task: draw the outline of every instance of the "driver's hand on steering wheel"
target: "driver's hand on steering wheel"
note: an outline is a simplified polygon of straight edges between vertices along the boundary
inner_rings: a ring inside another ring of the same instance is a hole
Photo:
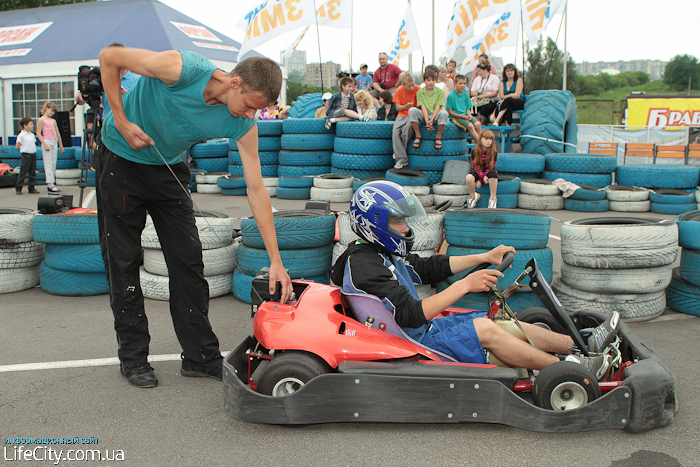
[[[510,246],[500,245],[485,254],[485,262],[488,262],[494,265],[498,265],[501,264],[506,253],[511,252],[515,255],[516,251],[514,247]],[[509,269],[513,267],[510,265]]]
[[[504,277],[504,274],[494,269],[484,269],[468,275],[464,278],[462,280],[466,286],[466,293],[483,292],[489,292],[497,283],[499,277]]]

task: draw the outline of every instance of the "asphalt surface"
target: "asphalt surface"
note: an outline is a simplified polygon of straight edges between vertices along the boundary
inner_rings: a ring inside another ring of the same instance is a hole
[[[173,330],[167,303],[146,299],[146,310],[150,322],[152,363],[160,382],[157,388],[144,390],[129,385],[114,362],[116,346],[108,295],[89,297],[55,297],[38,288],[0,296],[0,437],[4,443],[7,438],[98,438],[98,444],[52,445],[66,456],[69,449],[98,449],[114,461],[98,462],[102,465],[162,466],[179,465],[234,466],[344,466],[367,465],[402,466],[540,466],[585,465],[591,467],[700,466],[700,406],[699,356],[695,345],[700,334],[700,318],[669,311],[653,321],[630,324],[631,330],[649,346],[677,378],[679,410],[670,426],[635,434],[614,430],[550,435],[490,424],[415,424],[339,423],[292,428],[244,423],[230,418],[223,410],[222,383],[209,379],[186,378],[179,375],[179,346]],[[231,349],[253,331],[249,307],[230,295],[210,300],[210,318],[224,351]],[[251,215],[245,197],[194,194],[194,200],[200,209],[219,211],[236,218]],[[555,277],[561,265],[559,234],[561,222],[584,217],[620,215],[612,212],[591,215],[565,211],[547,212],[553,219],[549,245],[554,251]],[[15,196],[13,188],[0,189],[0,207],[36,207],[36,195]],[[75,361],[77,367],[49,369],[13,369],[9,365]],[[39,461],[24,460],[14,444],[4,444],[3,463],[22,465]],[[276,209],[303,209],[304,201],[271,199]],[[78,200],[78,187],[66,187],[65,191]],[[669,219],[673,217],[644,212],[643,216]],[[333,210],[347,210],[348,204],[333,204]],[[36,451],[37,458],[48,458],[45,449]],[[61,460],[60,466],[77,462]],[[80,460],[80,452],[69,455]]]

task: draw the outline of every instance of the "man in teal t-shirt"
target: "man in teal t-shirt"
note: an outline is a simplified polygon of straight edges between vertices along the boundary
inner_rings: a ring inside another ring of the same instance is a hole
[[[469,132],[475,144],[478,142],[481,126],[480,122],[472,115],[471,110],[473,106],[468,93],[464,91],[466,87],[466,77],[463,75],[457,75],[455,78],[455,89],[447,96],[446,108],[452,122],[465,131]]]
[[[202,248],[187,187],[190,181],[190,169],[180,158],[181,153],[197,142],[211,138],[226,137],[235,139],[241,157],[250,206],[271,260],[270,282],[273,289],[277,280],[282,284],[282,303],[291,294],[291,283],[280,258],[268,192],[263,183],[258,152],[258,135],[254,114],[277,100],[282,82],[281,70],[275,62],[261,56],[241,61],[231,73],[225,73],[199,54],[174,50],[157,53],[151,51],[110,46],[100,53],[101,77],[113,112],[104,121],[96,166],[98,205],[101,233],[107,238],[102,246],[110,284],[110,300],[115,320],[121,372],[131,384],[140,387],[155,387],[159,381],[147,361],[150,337],[139,276],[141,257],[140,237],[148,213],[153,221],[169,271],[170,309],[176,334],[182,347],[182,376],[222,378],[222,359],[217,338],[208,319],[209,297],[208,284],[203,275]],[[122,99],[119,72],[124,67],[142,76]]]

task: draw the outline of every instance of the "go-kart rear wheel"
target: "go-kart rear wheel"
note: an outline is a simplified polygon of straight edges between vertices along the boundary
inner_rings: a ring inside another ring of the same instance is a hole
[[[561,326],[547,309],[543,307],[531,307],[517,312],[516,317],[519,321],[535,325],[552,331],[558,333],[563,333],[563,330]]]
[[[330,371],[329,365],[322,359],[315,355],[303,352],[289,351],[273,358],[259,377],[257,388],[258,392],[275,397],[282,397],[290,395],[296,392],[310,380],[315,377]]]
[[[576,409],[585,405],[601,396],[601,391],[598,383],[592,372],[578,363],[561,361],[549,365],[539,372],[534,384],[532,394],[533,402],[539,407],[550,410],[560,411]]]

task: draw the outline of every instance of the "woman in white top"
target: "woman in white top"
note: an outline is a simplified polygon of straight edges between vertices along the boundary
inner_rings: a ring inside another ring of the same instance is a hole
[[[487,60],[477,65],[478,76],[473,81],[470,90],[470,97],[475,105],[474,99],[486,97],[490,99],[488,103],[482,104],[477,107],[478,116],[483,123],[489,122],[489,117],[496,118],[492,115],[497,106],[500,81],[495,75],[490,74],[490,64]]]

